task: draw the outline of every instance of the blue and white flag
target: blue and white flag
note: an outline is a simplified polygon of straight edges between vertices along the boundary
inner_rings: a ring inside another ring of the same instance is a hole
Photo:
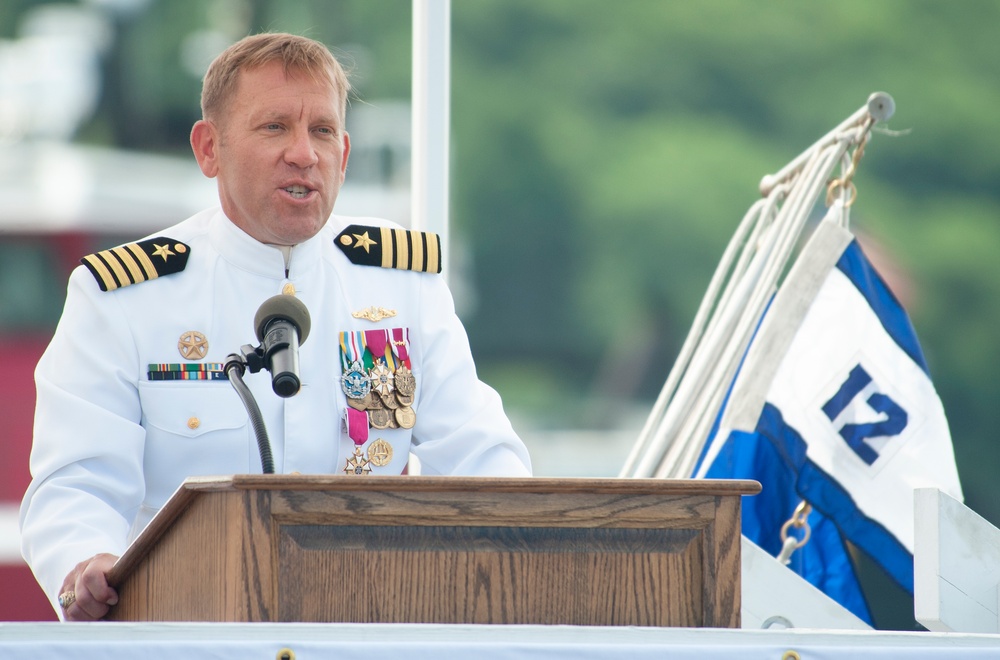
[[[913,592],[913,490],[922,487],[936,487],[959,500],[963,499],[945,415],[908,316],[846,229],[846,211],[838,201],[821,222],[769,306],[734,381],[712,440],[707,445],[693,476],[715,478],[750,478],[762,482],[762,494],[744,498],[743,534],[776,556],[781,549],[780,530],[801,500],[812,505],[810,540],[795,553],[790,567],[862,619],[871,620],[843,540],[847,540],[864,551],[906,590]]]

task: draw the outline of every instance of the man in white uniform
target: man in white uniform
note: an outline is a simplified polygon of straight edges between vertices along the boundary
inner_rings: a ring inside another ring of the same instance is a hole
[[[254,342],[254,313],[268,297],[294,295],[310,312],[311,329],[299,352],[301,390],[290,398],[277,397],[265,372],[245,379],[263,414],[277,473],[401,474],[412,450],[425,474],[530,476],[529,454],[505,417],[498,395],[478,380],[466,336],[441,276],[438,237],[395,227],[380,219],[331,216],[346,169],[351,142],[344,129],[348,83],[340,66],[322,44],[284,33],[248,36],[218,57],[205,76],[201,119],[192,129],[191,145],[203,173],[218,180],[221,208],[204,211],[156,236],[86,257],[70,278],[67,301],[57,332],[36,370],[38,396],[31,466],[33,479],[21,507],[22,552],[64,620],[96,620],[118,601],[104,576],[129,543],[187,476],[260,472],[262,463],[246,410],[222,368],[227,356]]]

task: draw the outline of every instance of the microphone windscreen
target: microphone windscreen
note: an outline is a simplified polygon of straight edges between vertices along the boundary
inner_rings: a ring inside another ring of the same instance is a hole
[[[309,333],[311,325],[311,317],[305,305],[295,296],[279,294],[264,301],[255,314],[254,323],[255,330],[258,341],[263,341],[266,328],[273,320],[280,318],[288,320],[296,326],[299,332],[299,344],[304,343]]]

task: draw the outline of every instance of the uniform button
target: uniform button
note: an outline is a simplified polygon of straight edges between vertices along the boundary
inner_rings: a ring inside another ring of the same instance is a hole
[[[283,284],[282,290],[282,294],[287,295],[295,295],[296,291],[294,284],[290,283]]]
[[[196,417],[191,417],[187,422],[187,426],[192,430],[194,430],[200,427],[200,419]]]

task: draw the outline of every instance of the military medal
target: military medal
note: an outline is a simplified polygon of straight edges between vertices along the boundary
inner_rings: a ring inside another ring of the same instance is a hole
[[[394,384],[394,376],[384,362],[378,364],[369,371],[370,387],[380,395],[385,396],[389,394],[395,389]]]
[[[372,395],[370,391],[363,397],[358,399],[348,396],[347,401],[348,406],[357,410],[363,411],[371,407],[372,399]]]
[[[372,469],[370,465],[371,461],[365,456],[360,446],[355,446],[354,453],[347,461],[344,471],[345,474],[363,476],[371,473]]]
[[[395,388],[401,396],[413,396],[416,386],[416,379],[412,372],[405,365],[396,370],[394,381]]]
[[[370,461],[364,454],[362,447],[367,441],[369,436],[369,417],[368,413],[351,408],[347,408],[344,422],[349,436],[355,445],[354,453],[347,460],[344,470],[344,474],[364,475],[371,472]]]
[[[393,411],[385,408],[370,410],[368,413],[371,426],[376,429],[383,430],[389,428],[391,416],[393,415]]]
[[[371,383],[367,375],[364,370],[363,364],[359,361],[354,361],[343,374],[341,379],[343,389],[348,398],[353,399],[362,399],[371,392]]]
[[[370,463],[377,467],[383,467],[391,462],[393,454],[393,450],[391,444],[380,438],[371,443],[368,449],[368,455]]]
[[[403,407],[409,407],[413,404],[416,387],[416,378],[412,372],[409,351],[408,329],[400,328],[395,328],[391,331],[392,341],[392,349],[401,365],[396,369],[394,381],[396,400]],[[410,413],[401,413],[404,420],[408,420],[413,412],[411,408]],[[403,425],[402,420],[399,425],[405,428],[411,428]]]
[[[404,397],[413,397],[416,387],[416,381],[415,377],[410,369],[404,365],[399,367],[394,375],[394,384],[397,395],[397,398]],[[401,403],[405,404],[407,403],[401,400]]]
[[[365,349],[363,343],[363,338],[360,333],[342,332],[340,336],[341,356],[343,368],[341,379],[342,388],[348,399],[362,400],[370,392],[371,386],[363,361]]]
[[[364,475],[371,473],[373,467],[384,467],[391,462],[393,454],[392,444],[380,437],[365,448],[370,429],[411,429],[415,425],[416,415],[412,406],[416,389],[416,379],[411,369],[408,330],[401,328],[340,332],[342,373],[341,381],[348,405],[345,422],[348,433],[355,445],[354,453],[347,459],[344,474]]]
[[[408,406],[403,406],[398,408],[394,412],[394,418],[401,428],[410,429],[415,425],[416,416],[414,410]]]

